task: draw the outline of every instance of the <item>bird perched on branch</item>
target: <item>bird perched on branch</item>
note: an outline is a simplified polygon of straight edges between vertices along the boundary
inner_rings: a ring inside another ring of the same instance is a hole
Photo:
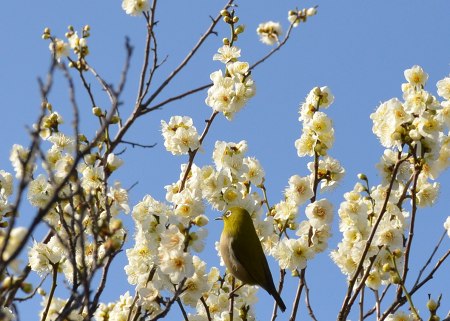
[[[219,248],[226,267],[233,276],[243,282],[242,286],[246,284],[251,285],[258,285],[267,291],[276,301],[282,312],[286,311],[286,307],[275,287],[268,263],[263,251],[260,241],[258,237],[252,220],[248,211],[240,207],[231,207],[221,216],[216,219],[224,221],[224,227],[221,235]],[[237,287],[232,293],[233,293],[241,287]]]

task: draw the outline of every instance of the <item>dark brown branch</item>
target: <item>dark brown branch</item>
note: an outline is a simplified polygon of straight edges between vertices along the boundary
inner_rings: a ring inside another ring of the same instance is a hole
[[[292,311],[289,321],[295,321],[296,319],[299,304],[304,285],[303,278],[300,276],[305,273],[305,269],[302,269],[300,273],[298,285]]]
[[[139,143],[136,143],[128,141],[122,140],[121,143],[131,145],[134,149],[135,147],[148,148],[152,148],[156,146],[158,144],[156,143],[148,145],[144,145]]]
[[[212,319],[210,313],[209,307],[203,296],[200,299],[200,300],[203,305],[205,309],[208,321],[212,321]]]

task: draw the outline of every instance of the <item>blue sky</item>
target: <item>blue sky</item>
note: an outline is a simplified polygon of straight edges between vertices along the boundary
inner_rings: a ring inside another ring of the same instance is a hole
[[[337,189],[327,194],[337,210],[345,192],[353,188],[357,173],[366,173],[374,185],[380,181],[374,168],[383,151],[372,131],[369,116],[380,102],[401,96],[400,84],[404,82],[403,71],[415,64],[421,65],[429,75],[427,89],[435,94],[437,81],[450,73],[450,25],[448,19],[450,2],[445,0],[425,2],[416,0],[390,1],[255,1],[238,2],[237,14],[247,28],[237,44],[242,50],[242,60],[252,63],[271,49],[258,41],[255,31],[259,23],[270,20],[279,21],[287,31],[287,12],[291,9],[319,5],[318,14],[296,29],[287,45],[276,55],[252,72],[258,93],[231,123],[220,116],[214,123],[197,160],[198,165],[210,163],[215,140],[233,141],[248,140],[249,154],[259,159],[265,169],[270,201],[274,203],[280,200],[289,177],[294,174],[307,175],[306,165],[311,159],[297,157],[294,142],[300,135],[301,125],[297,120],[299,104],[312,87],[328,85],[335,96],[335,103],[327,111],[334,123],[336,142],[329,154],[338,159],[347,171],[345,179]],[[10,171],[9,152],[13,143],[27,144],[26,128],[36,120],[40,102],[36,78],[45,76],[50,60],[48,42],[40,39],[44,27],[51,27],[52,33],[63,37],[69,24],[80,30],[86,23],[91,26],[89,61],[108,82],[117,83],[125,56],[123,46],[125,36],[129,36],[135,51],[124,96],[123,115],[131,111],[135,98],[145,36],[144,18],[127,16],[121,8],[120,1],[82,0],[70,5],[58,0],[30,1],[5,1],[0,12],[3,45],[0,56],[2,112],[0,168]],[[115,174],[125,187],[139,182],[130,193],[130,206],[135,205],[146,193],[164,201],[164,187],[178,179],[180,165],[188,160],[184,157],[175,157],[165,151],[160,133],[160,119],[168,121],[171,115],[190,115],[200,130],[211,109],[203,103],[207,93],[201,92],[142,118],[126,139],[144,144],[158,143],[154,149],[127,149],[124,155],[125,166]],[[214,15],[222,8],[223,2],[203,0],[181,1],[166,0],[159,3],[157,35],[161,56],[167,56],[167,63],[162,66],[156,80],[161,81],[180,62],[209,24],[209,15]],[[320,320],[334,320],[344,295],[345,279],[328,257],[328,252],[320,255],[309,264],[308,273],[312,304]],[[441,187],[440,199],[435,207],[422,211],[418,216],[417,242],[413,247],[413,256],[417,254],[412,271],[427,259],[421,253],[429,253],[442,232],[442,224],[449,213],[450,176],[448,172],[440,177]],[[188,66],[162,94],[161,99],[207,83],[211,72],[223,67],[220,63],[212,61],[212,57],[229,31],[220,23],[218,37],[211,37]],[[104,301],[116,300],[120,294],[133,288],[127,285],[123,268],[124,254],[114,265],[114,284],[105,291]],[[435,297],[450,287],[448,261],[442,268],[432,286],[423,290],[417,300],[419,309],[425,311],[425,297],[428,292]],[[58,79],[50,100],[57,110],[66,117],[66,129],[70,128],[70,110],[65,83]],[[76,87],[82,112],[81,118],[86,132],[92,133],[91,106],[78,83]],[[219,263],[213,247],[221,228],[220,223],[212,222],[205,257],[210,267]],[[261,290],[257,316],[265,321],[271,298]],[[29,309],[21,311],[24,320],[36,319],[37,303],[31,301]],[[287,285],[283,298],[289,307],[294,296],[295,283]],[[33,212],[31,208],[23,208],[21,222],[26,225]],[[333,249],[339,240],[336,220],[330,245]],[[444,293],[442,314],[450,308],[450,295]],[[124,217],[128,225],[132,234],[131,217]],[[209,208],[206,213],[212,217],[218,215]],[[304,319],[306,311],[302,308],[299,319]],[[276,269],[272,264],[273,276],[278,280]],[[450,243],[447,238],[443,246],[448,248]]]

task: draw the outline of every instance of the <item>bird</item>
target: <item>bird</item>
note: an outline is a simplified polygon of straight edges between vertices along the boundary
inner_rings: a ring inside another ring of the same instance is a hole
[[[248,211],[241,207],[231,207],[220,217],[215,220],[223,220],[224,226],[220,239],[219,249],[226,267],[232,275],[243,283],[241,286],[246,284],[251,285],[258,285],[268,292],[275,300],[283,313],[287,308],[276,289],[274,284],[272,275],[260,241],[258,237],[251,217]],[[234,293],[239,287],[231,293]]]

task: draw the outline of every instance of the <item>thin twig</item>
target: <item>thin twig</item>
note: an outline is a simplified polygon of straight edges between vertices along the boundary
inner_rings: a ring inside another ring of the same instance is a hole
[[[300,273],[299,280],[293,306],[291,315],[289,319],[289,321],[295,321],[301,296],[301,294],[303,290],[304,284],[301,274],[305,273],[305,269],[302,269]]]
[[[200,299],[200,300],[203,305],[205,309],[208,321],[212,321],[212,319],[210,313],[209,307],[203,296]]]
[[[184,189],[188,176],[193,164],[196,155],[200,147],[192,151],[189,152],[189,159],[187,167],[186,167],[183,179],[181,180],[180,189],[181,192]],[[212,114],[208,120],[206,120],[206,125],[202,134],[199,140],[201,146],[211,126],[211,125],[218,113],[219,112],[214,110]]]
[[[231,284],[232,289],[231,293],[232,293],[230,297],[229,310],[230,321],[234,321],[234,316],[233,318],[234,310],[234,298],[235,296],[233,292],[234,292],[235,288],[235,277],[233,276],[230,278],[232,279]]]
[[[401,278],[403,284],[406,283],[406,280],[409,268],[409,260],[414,233],[417,209],[417,196],[416,198],[417,191],[416,191],[418,179],[421,172],[421,166],[415,170],[413,181],[411,194],[412,198],[412,204],[411,217],[408,237],[405,252],[403,271]],[[401,295],[400,287],[397,292],[397,296]]]
[[[310,302],[309,289],[306,279],[306,274],[304,275],[305,293],[305,301],[306,307],[310,316],[312,320],[317,321],[317,319],[315,315]]]
[[[285,269],[281,269],[280,267],[280,279],[278,287],[278,292],[280,296],[282,292],[284,284],[284,280],[286,273]],[[274,305],[273,310],[271,321],[275,321],[276,317],[277,318],[278,305],[275,301]]]
[[[131,145],[134,149],[135,147],[148,148],[152,148],[156,146],[158,144],[156,143],[148,145],[146,145],[138,143],[122,140],[121,143]]]
[[[184,308],[184,307],[179,297],[176,301],[178,305],[179,306],[185,321],[189,321],[189,319],[185,309]]]
[[[214,29],[216,25],[222,17],[220,13],[212,20],[210,27],[206,31],[200,38],[197,43],[184,59],[172,72],[155,91],[142,105],[144,108],[149,106],[153,101],[160,93],[171,81],[188,63],[207,38],[212,34],[214,34]],[[225,11],[229,6],[230,7],[234,0],[229,0],[227,4],[224,7]]]
[[[52,264],[52,269],[53,267],[52,273],[53,273],[51,290],[50,291],[46,307],[42,315],[41,321],[45,321],[47,317],[51,304],[57,284],[58,267],[58,263],[54,264]]]
[[[359,320],[361,321],[363,320],[364,308],[364,295],[365,293],[364,288],[363,288],[360,293],[359,310]]]
[[[425,270],[431,262],[433,258],[441,244],[443,240],[446,236],[447,235],[447,231],[445,229],[438,242],[432,252],[430,256],[424,265],[419,272],[418,276],[415,282],[413,287],[417,285],[419,283],[420,279],[423,274]]]

